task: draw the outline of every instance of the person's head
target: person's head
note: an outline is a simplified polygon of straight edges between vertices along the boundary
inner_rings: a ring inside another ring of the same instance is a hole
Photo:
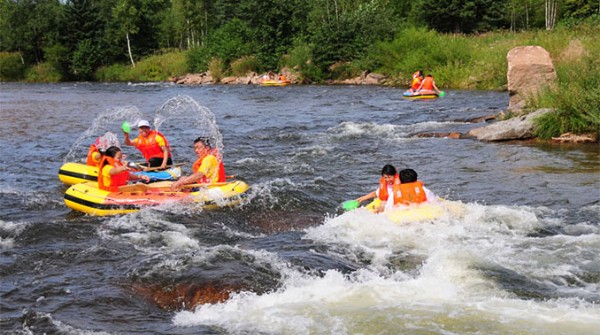
[[[202,156],[208,153],[212,148],[210,138],[206,137],[199,137],[194,140],[194,149],[195,153],[199,156]]]
[[[415,170],[411,169],[404,169],[399,172],[399,175],[401,183],[409,183],[417,181],[418,176]]]
[[[147,136],[151,128],[150,127],[150,123],[146,120],[140,120],[138,123],[138,128],[139,134],[145,137],[146,136]]]
[[[392,183],[394,179],[397,172],[395,167],[389,164],[386,164],[382,169],[381,174],[383,175],[382,176],[387,183]]]
[[[106,156],[114,158],[116,160],[120,161],[122,157],[122,153],[120,148],[116,146],[112,146],[107,149],[106,148],[105,154]]]
[[[426,77],[428,77],[432,78],[434,77],[430,74],[427,74]]]

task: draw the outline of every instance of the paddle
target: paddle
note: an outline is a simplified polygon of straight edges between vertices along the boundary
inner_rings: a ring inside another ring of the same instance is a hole
[[[359,201],[355,200],[348,200],[342,203],[342,208],[347,211],[355,209],[359,207],[360,203]]]
[[[440,91],[439,96],[440,97],[444,97],[445,96],[445,92],[444,91]]]

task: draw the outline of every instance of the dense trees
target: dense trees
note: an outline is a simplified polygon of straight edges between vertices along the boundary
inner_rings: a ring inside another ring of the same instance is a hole
[[[243,57],[251,57],[262,70],[278,68],[284,54],[316,79],[321,79],[332,70],[332,65],[353,61],[368,64],[368,52],[380,41],[391,40],[400,29],[411,26],[449,33],[476,33],[499,29],[523,30],[534,29],[552,29],[561,19],[578,20],[600,14],[599,0],[420,0],[406,1],[382,0],[96,0],[0,0],[0,50],[12,63],[16,58],[27,67],[43,64],[57,72],[63,80],[90,80],[98,67],[117,63],[135,65],[138,59],[168,48],[189,51],[189,71],[206,70],[211,59],[217,59],[226,66]]]

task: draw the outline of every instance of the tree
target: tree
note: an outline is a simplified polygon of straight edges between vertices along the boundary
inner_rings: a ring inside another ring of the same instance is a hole
[[[556,22],[558,6],[558,0],[545,0],[545,24],[546,30],[552,30],[554,27]]]
[[[508,26],[508,22],[506,14],[507,8],[507,2],[494,0],[428,0],[420,2],[419,9],[422,19],[426,22],[428,26],[440,32],[455,33],[469,33],[487,31]]]

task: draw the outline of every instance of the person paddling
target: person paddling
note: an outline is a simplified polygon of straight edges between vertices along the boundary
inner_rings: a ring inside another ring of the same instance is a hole
[[[210,184],[226,182],[226,174],[222,160],[217,148],[213,148],[212,144],[209,138],[205,137],[199,137],[194,140],[194,150],[198,158],[195,162],[192,167],[193,174],[191,175],[182,177],[176,182],[171,185],[171,189],[175,190],[180,188],[184,185],[195,183]]]
[[[395,205],[409,205],[415,203],[420,203],[428,201],[434,201],[438,198],[432,192],[424,187],[422,182],[417,180],[417,173],[411,169],[406,169],[402,170],[398,174],[395,167],[387,163],[382,169],[381,173],[382,175],[378,189],[363,196],[356,199],[359,203],[373,198],[378,197],[381,201],[380,206],[374,211],[377,213],[392,209]]]
[[[140,120],[138,123],[138,136],[135,140],[131,140],[129,136],[129,129],[123,129],[124,135],[124,144],[130,146],[134,146],[140,151],[147,162],[146,165],[149,167],[158,167],[164,169],[173,164],[170,151],[170,147],[166,138],[162,133],[156,130],[151,130],[150,123],[146,120]]]

